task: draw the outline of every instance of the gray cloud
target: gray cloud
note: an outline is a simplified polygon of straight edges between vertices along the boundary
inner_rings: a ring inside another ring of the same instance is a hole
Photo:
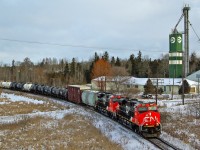
[[[0,62],[11,63],[12,59],[22,61],[25,57],[29,57],[32,61],[36,62],[46,57],[66,58],[70,59],[74,57],[80,60],[84,59],[88,59],[93,55],[95,51],[103,51],[107,50],[111,55],[118,56],[121,58],[128,58],[133,52],[136,56],[139,50],[141,50],[143,54],[152,57],[152,52],[154,53],[153,57],[158,58],[163,53],[168,53],[168,36],[181,15],[183,6],[185,1],[181,0],[173,1],[175,0],[127,0],[123,1],[119,0],[83,0],[60,0],[56,1],[52,0],[26,0],[0,0],[0,38],[4,38],[22,40],[74,45],[83,45],[93,47],[104,47],[105,49],[97,48],[65,47],[49,45],[43,45],[2,41],[0,39]],[[191,8],[190,15],[190,19],[198,34],[200,34],[200,29],[198,29],[200,22],[200,5],[198,0],[189,1]],[[190,31],[191,51],[195,51],[199,50],[199,44],[194,34]],[[123,50],[114,50],[108,48],[125,49]],[[184,29],[181,21],[180,30]]]

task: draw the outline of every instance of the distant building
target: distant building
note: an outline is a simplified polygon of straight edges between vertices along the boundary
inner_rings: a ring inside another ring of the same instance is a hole
[[[200,70],[198,71],[197,71],[186,77],[187,79],[198,82],[198,78],[200,77]],[[199,80],[200,80],[200,79],[199,78]]]
[[[144,92],[144,86],[149,78],[139,78],[127,76],[125,77],[107,77],[103,76],[98,78],[93,79],[91,83],[92,87],[92,89],[96,90],[100,90],[102,88],[99,86],[104,85],[106,90],[111,90],[115,87],[118,86],[118,88],[136,88],[140,90],[142,92]],[[182,84],[182,78],[154,78],[150,78],[154,86],[155,85],[156,87],[157,83],[157,79],[158,79],[158,88],[162,88],[164,92],[162,93],[165,94],[172,94],[172,90],[173,92],[173,94],[178,94],[179,89]],[[186,79],[189,84],[191,88],[190,93],[193,94],[198,93],[198,82],[187,79]],[[119,83],[116,83],[117,82]]]

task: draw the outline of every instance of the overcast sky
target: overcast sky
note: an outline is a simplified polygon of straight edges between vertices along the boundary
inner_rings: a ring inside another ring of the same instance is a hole
[[[23,61],[25,57],[29,57],[33,62],[37,62],[47,57],[54,57],[58,59],[65,58],[70,60],[74,57],[80,61],[83,60],[87,60],[93,56],[95,52],[102,53],[107,50],[111,57],[112,56],[123,58],[128,58],[133,53],[136,57],[140,49],[143,56],[145,55],[151,58],[158,58],[163,54],[167,54],[169,50],[169,34],[180,18],[184,4],[189,4],[191,8],[189,12],[189,19],[197,33],[200,35],[200,4],[199,0],[118,0],[0,0],[0,63],[11,63],[13,59],[16,61]],[[200,43],[192,30],[190,30],[190,52],[196,51],[197,54],[200,54]],[[12,40],[46,43],[58,44],[59,45],[38,44],[34,43],[18,42]],[[181,31],[183,31],[183,19],[177,28]],[[9,39],[10,41],[6,41],[2,39]]]

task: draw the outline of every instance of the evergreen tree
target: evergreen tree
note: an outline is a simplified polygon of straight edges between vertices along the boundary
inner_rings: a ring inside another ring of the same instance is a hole
[[[195,72],[193,71],[197,71],[197,57],[195,52],[194,51],[191,55],[189,65],[190,63],[190,73]]]
[[[115,66],[121,66],[121,63],[119,58],[117,56]]]
[[[114,55],[111,59],[111,66],[114,66],[115,64],[115,59]]]
[[[141,76],[142,63],[141,65],[142,61],[142,54],[139,50],[139,52],[134,65],[134,71],[135,69],[134,73],[135,71],[135,76],[140,77],[141,77],[140,74]]]
[[[190,93],[190,87],[188,82],[186,81],[188,80],[184,80],[183,82],[184,86],[184,94],[186,94]],[[179,94],[182,94],[182,84],[179,90]]]
[[[72,61],[70,67],[70,74],[73,78],[75,75],[75,73],[76,69],[75,71],[76,67],[76,63],[75,58],[72,58]]]
[[[64,68],[64,76],[66,77],[69,73],[69,65],[67,61]]]
[[[137,62],[141,62],[142,60],[142,55],[141,51],[139,51],[137,59]]]
[[[136,67],[136,62],[134,54],[131,54],[129,59],[130,65],[130,73],[132,76],[136,76],[136,69],[137,65]]]
[[[99,56],[98,56],[97,52],[95,52],[94,61],[95,62],[99,60]]]
[[[129,60],[132,64],[133,63],[135,58],[134,54],[131,54],[129,58]]]
[[[85,70],[84,75],[85,73],[85,77],[86,83],[91,83],[91,71],[89,70]]]
[[[105,61],[109,61],[109,55],[107,51],[105,51],[105,54],[104,52],[103,57]]]
[[[144,94],[155,94],[155,88],[151,80],[149,78],[144,86]]]

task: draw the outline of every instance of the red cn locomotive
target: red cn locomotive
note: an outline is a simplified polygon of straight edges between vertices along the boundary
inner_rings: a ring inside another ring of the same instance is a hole
[[[125,124],[130,127],[136,132],[146,137],[157,137],[160,135],[161,131],[160,114],[158,111],[157,105],[154,103],[147,103],[140,101],[136,99],[130,99],[130,100],[127,98],[122,96],[112,95],[106,97],[106,93],[103,97],[99,97],[99,99],[97,102],[96,106],[97,110],[101,111],[102,112],[107,113],[108,116],[119,121],[120,123]]]

